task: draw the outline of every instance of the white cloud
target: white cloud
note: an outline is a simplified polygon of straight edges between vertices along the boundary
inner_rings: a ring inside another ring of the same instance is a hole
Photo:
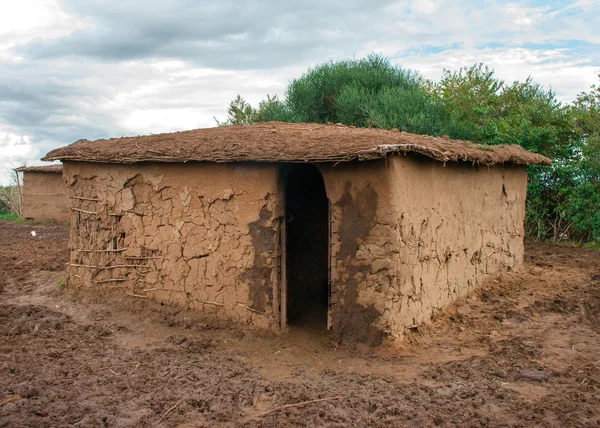
[[[36,149],[29,136],[19,134],[11,131],[5,128],[0,128],[0,185],[4,185],[8,184],[11,176],[11,170],[24,164],[27,160],[36,155]]]
[[[440,78],[443,69],[456,70],[460,68],[482,62],[495,70],[497,76],[507,82],[517,81],[523,81],[530,77],[536,82],[547,88],[552,88],[563,102],[569,102],[574,99],[579,92],[586,90],[593,84],[597,82],[596,74],[600,68],[591,64],[584,59],[576,59],[569,56],[567,49],[545,50],[537,50],[521,48],[485,48],[481,49],[456,49],[428,55],[411,55],[401,59],[402,65],[419,70],[427,79],[436,80]]]
[[[84,21],[77,17],[71,16],[62,9],[58,0],[21,0],[17,1],[5,1],[0,8],[0,61],[7,61],[11,62],[23,60],[22,55],[17,55],[12,51],[15,47],[36,39],[51,39],[66,35],[78,28],[84,28],[88,26]]]
[[[517,3],[508,3],[503,8],[505,13],[513,23],[519,26],[522,25],[530,26],[552,17],[553,14],[550,14],[550,6],[532,7],[525,7]]]
[[[170,132],[194,128],[200,126],[198,112],[189,108],[173,108],[171,109],[146,109],[144,110],[136,109],[127,117],[121,122],[121,126],[133,134],[142,133],[151,133]]]
[[[442,2],[439,0],[438,1],[432,0],[413,0],[411,5],[413,10],[419,13],[428,14],[432,14],[438,10]]]
[[[16,134],[11,132],[0,133],[0,147],[2,147],[2,152],[4,159],[10,162],[25,158],[30,155],[35,151],[29,136]]]
[[[213,118],[225,119],[228,102],[239,93],[255,105],[268,94],[283,94],[289,80],[302,74],[309,66],[331,59],[362,57],[374,51],[389,56],[405,67],[416,69],[430,79],[439,79],[443,68],[456,69],[482,61],[496,70],[498,76],[508,81],[531,78],[555,89],[562,100],[569,101],[596,81],[600,65],[600,3],[596,0],[539,0],[487,1],[415,0],[381,1],[365,7],[363,2],[351,0],[307,0],[303,2],[253,2],[240,13],[240,3],[232,0],[197,2],[193,0],[173,0],[151,7],[139,0],[106,3],[102,0],[24,0],[0,3],[0,164],[34,162],[48,151],[81,138],[93,139],[131,134],[154,133],[216,125]]]

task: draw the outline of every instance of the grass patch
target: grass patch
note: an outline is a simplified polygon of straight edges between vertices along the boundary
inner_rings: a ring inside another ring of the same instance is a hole
[[[0,213],[0,220],[5,220],[18,222],[22,222],[22,218],[20,217],[15,213]]]

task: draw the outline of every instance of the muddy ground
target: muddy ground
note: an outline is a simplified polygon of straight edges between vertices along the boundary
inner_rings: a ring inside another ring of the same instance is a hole
[[[413,330],[399,347],[381,346],[377,348],[334,343],[330,337],[305,331],[292,331],[289,336],[249,333],[224,324],[215,324],[197,314],[111,291],[102,293],[64,288],[64,264],[68,257],[66,229],[56,225],[0,223],[0,426],[178,426],[182,427],[225,426],[409,426],[600,426],[600,277],[600,250],[535,243],[528,243],[525,269],[518,274],[502,278],[439,316],[428,326]],[[325,398],[329,400],[267,412],[286,405]]]

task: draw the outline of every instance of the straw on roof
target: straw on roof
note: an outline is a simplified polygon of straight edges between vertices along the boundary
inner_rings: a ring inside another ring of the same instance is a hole
[[[46,166],[23,166],[16,169],[17,172],[34,172],[55,173],[62,173],[63,168],[62,165],[48,165]]]
[[[392,153],[418,153],[442,162],[463,161],[488,165],[503,163],[548,165],[552,162],[547,157],[529,152],[518,145],[484,146],[465,141],[419,135],[402,132],[331,125],[296,123],[267,122],[258,124],[200,129],[181,132],[93,141],[80,140],[68,146],[51,151],[42,160],[82,161],[108,163],[166,162],[206,161],[211,162],[241,162],[246,161],[269,162],[322,162],[380,159]]]

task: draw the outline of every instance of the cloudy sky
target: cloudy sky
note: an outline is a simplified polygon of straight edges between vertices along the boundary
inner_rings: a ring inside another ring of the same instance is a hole
[[[39,158],[52,149],[83,138],[92,139],[163,132],[214,126],[214,117],[225,118],[227,104],[238,92],[254,104],[268,94],[282,93],[289,80],[302,74],[310,66],[327,60],[362,57],[372,52],[382,53],[401,66],[418,70],[427,78],[438,79],[444,68],[455,69],[482,61],[496,70],[499,77],[509,81],[532,77],[536,81],[555,90],[562,101],[568,102],[596,81],[600,66],[600,0],[413,0],[391,1],[320,0],[288,1],[177,0],[158,2],[135,0],[21,0],[0,2],[0,183],[7,183],[9,166],[40,164]]]

